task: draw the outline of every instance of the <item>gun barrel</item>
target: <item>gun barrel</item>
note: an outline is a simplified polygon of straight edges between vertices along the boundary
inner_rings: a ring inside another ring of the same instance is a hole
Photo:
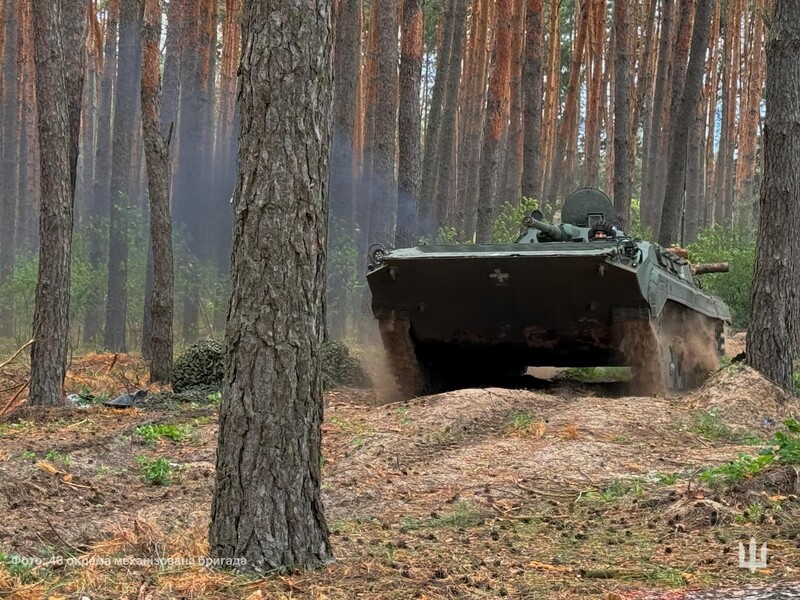
[[[720,262],[718,263],[704,263],[692,265],[692,270],[695,275],[699,275],[711,273],[725,273],[730,271],[729,263],[725,262]]]
[[[565,239],[570,239],[570,236],[564,230],[559,227],[533,219],[532,220],[532,227],[540,231],[555,241],[561,241]]]

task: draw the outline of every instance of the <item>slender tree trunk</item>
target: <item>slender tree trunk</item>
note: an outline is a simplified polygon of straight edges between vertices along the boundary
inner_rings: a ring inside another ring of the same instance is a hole
[[[551,177],[556,144],[556,131],[558,116],[561,62],[560,57],[560,28],[559,15],[561,0],[550,0],[549,41],[549,47],[547,77],[547,84],[545,92],[544,119],[544,130],[541,143],[541,152],[542,160],[540,188],[538,192],[541,208],[545,202],[545,193]]]
[[[705,94],[707,101],[705,114],[707,135],[705,162],[706,175],[705,180],[705,191],[704,195],[706,200],[703,207],[703,216],[702,225],[706,226],[714,223],[715,207],[715,165],[714,154],[716,138],[716,109],[719,92],[720,58],[720,43],[721,9],[718,3],[715,8],[712,31],[712,39],[710,43],[709,62],[707,69],[709,75]]]
[[[38,151],[37,103],[35,90],[34,43],[32,20],[32,7],[30,2],[23,2],[22,7],[22,21],[20,30],[21,42],[20,61],[21,99],[19,181],[19,191],[20,197],[17,203],[17,231],[15,237],[17,249],[32,256],[38,243],[38,234],[37,213],[39,204],[38,197],[39,188],[38,179],[39,170],[37,166],[39,161]]]
[[[668,124],[669,95],[672,65],[672,32],[674,0],[663,0],[661,9],[662,19],[657,66],[656,84],[654,92],[650,132],[647,155],[647,170],[643,173],[641,207],[643,224],[656,230],[658,214],[660,214],[660,203],[657,198],[658,162],[664,158],[660,153],[663,146],[664,129]]]
[[[559,129],[556,149],[553,158],[551,171],[552,175],[548,182],[544,210],[546,214],[552,214],[556,207],[556,202],[559,191],[565,178],[568,146],[571,135],[577,125],[579,107],[578,103],[580,67],[582,63],[584,50],[587,34],[590,0],[582,0],[579,16],[576,26],[576,36],[569,76],[564,110]]]
[[[0,42],[2,49],[2,84],[0,88],[0,112],[1,146],[0,176],[3,180],[0,184],[0,287],[13,276],[14,270],[15,239],[16,231],[16,211],[19,188],[19,166],[20,133],[17,125],[19,118],[19,97],[18,68],[20,11],[22,4],[12,0],[6,0],[4,8],[3,38]],[[13,334],[14,314],[11,303],[2,303],[0,310],[0,336],[9,337]]]
[[[74,95],[78,81],[82,78],[83,64],[73,55],[85,52],[82,40],[72,37],[81,29],[76,24],[76,18],[85,23],[86,8],[78,2],[62,11],[59,3],[35,2],[33,6],[34,48],[36,63],[36,79],[41,167],[42,208],[40,212],[40,241],[39,270],[35,298],[33,332],[35,341],[31,350],[30,405],[60,406],[65,402],[62,389],[66,369],[69,323],[70,264],[75,170],[71,149],[76,147],[79,130],[71,128],[76,124],[70,117],[80,113],[80,97],[75,101]]]
[[[419,199],[420,177],[421,116],[420,101],[420,92],[424,43],[423,0],[404,0],[402,30],[400,74],[399,128],[398,217],[395,245],[400,248],[415,245],[417,234],[417,211]],[[350,19],[357,25],[357,21],[354,17]],[[352,165],[347,172],[352,173]]]
[[[236,194],[232,289],[227,330],[227,365],[220,419],[215,490],[211,512],[210,546],[213,557],[247,559],[247,569],[261,572],[319,567],[332,560],[321,496],[321,427],[323,407],[319,350],[324,336],[325,232],[332,87],[329,56],[331,41],[331,2],[316,2],[314,9],[299,11],[291,2],[273,2],[267,11],[262,3],[249,2],[244,4],[244,48],[241,72],[241,120],[239,176]],[[308,123],[310,127],[298,128],[296,123]]]
[[[480,174],[480,190],[477,214],[476,239],[477,243],[490,243],[492,238],[492,229],[496,208],[496,198],[501,145],[507,126],[509,107],[509,95],[511,60],[511,48],[513,21],[513,11],[512,0],[497,0],[496,29],[491,71],[487,96]]]
[[[477,218],[481,153],[483,142],[483,123],[486,104],[486,94],[489,60],[490,24],[493,5],[489,0],[481,0],[478,18],[474,25],[477,30],[475,57],[475,76],[469,88],[470,113],[467,118],[465,134],[462,143],[465,147],[464,157],[463,197],[460,202],[464,205],[461,229],[463,239],[474,240]]]
[[[626,0],[615,0],[613,14],[615,29],[615,52],[614,119],[615,123],[613,143],[614,159],[614,180],[613,191],[614,207],[617,219],[624,229],[630,222],[630,204],[632,193],[632,182],[630,176],[630,167],[632,146],[631,141],[631,128],[630,123],[631,113],[630,73],[632,67],[629,29],[630,25],[630,3]]]
[[[687,150],[690,130],[696,118],[700,102],[709,36],[715,0],[698,0],[697,10],[691,44],[691,52],[678,112],[672,124],[672,137],[669,170],[666,182],[666,191],[658,238],[660,245],[667,246],[679,240],[681,216],[683,210],[686,179]]]
[[[396,5],[393,0],[376,0],[378,7],[377,21],[374,25],[377,29],[377,53],[375,82],[378,92],[375,105],[376,113],[375,120],[373,170],[370,188],[371,202],[369,236],[369,242],[391,243],[395,238],[394,223],[397,206],[396,154],[398,98],[398,65],[397,14]]]
[[[446,221],[447,211],[450,195],[450,182],[453,172],[457,140],[456,119],[458,103],[458,92],[461,79],[461,65],[465,34],[466,16],[468,5],[466,0],[456,2],[452,43],[450,48],[451,56],[448,62],[448,71],[446,75],[444,102],[441,118],[440,129],[436,154],[437,170],[432,191],[434,193],[436,209],[434,217],[433,230],[437,231]]]
[[[747,17],[751,33],[747,44],[748,60],[745,61],[746,69],[743,73],[742,85],[745,96],[741,117],[741,125],[738,129],[740,142],[737,165],[737,200],[742,207],[740,216],[744,223],[750,224],[753,213],[751,208],[755,201],[755,167],[761,104],[764,85],[764,22],[765,0],[757,0]]]
[[[110,214],[110,195],[112,152],[112,123],[111,119],[114,83],[116,78],[117,56],[117,35],[119,11],[119,0],[112,0],[107,7],[107,17],[103,56],[103,68],[100,86],[100,94],[97,115],[97,136],[92,198],[93,202],[90,211],[90,225],[92,233],[89,238],[89,261],[95,272],[99,271],[104,256],[108,250],[103,247],[100,225],[104,216]],[[89,289],[84,317],[83,338],[84,344],[96,343],[101,330],[103,315],[103,294],[98,284]]]
[[[705,156],[704,145],[705,123],[705,103],[701,102],[690,131],[690,139],[687,154],[686,197],[684,243],[688,244],[696,241],[701,225],[705,200]]]
[[[151,301],[151,322],[149,350],[150,381],[166,383],[170,382],[173,362],[173,261],[169,190],[170,169],[167,143],[162,133],[159,102],[160,84],[159,45],[161,34],[161,0],[144,0],[143,6],[141,103],[145,154],[149,186],[150,239],[153,259],[153,289]]]
[[[127,237],[128,215],[131,206],[130,189],[133,131],[135,125],[139,94],[140,66],[140,39],[141,27],[139,21],[138,0],[121,0],[119,52],[119,68],[116,87],[113,132],[113,151],[111,173],[111,196],[109,226],[108,283],[104,345],[108,350],[126,352],[127,280],[128,241]]]
[[[524,134],[523,125],[523,79],[524,43],[526,34],[525,13],[525,0],[517,0],[515,4],[514,21],[511,54],[510,95],[510,120],[504,152],[504,165],[499,183],[497,204],[501,205],[506,202],[517,204],[521,196],[521,186],[523,159],[523,138]]]
[[[656,34],[659,30],[656,15],[660,0],[649,0],[648,10],[646,14],[644,29],[645,35],[641,57],[636,89],[636,101],[634,106],[633,125],[635,138],[638,138],[638,131],[640,126],[642,131],[642,141],[640,154],[641,160],[641,176],[639,180],[638,197],[641,201],[645,193],[645,182],[649,175],[647,169],[649,162],[649,156],[650,136],[652,128],[652,114],[654,95],[654,83],[658,38]]]
[[[543,23],[543,0],[528,0],[526,16],[526,40],[523,71],[524,109],[523,119],[524,125],[522,196],[528,198],[536,198],[541,201],[540,193],[541,185],[540,160],[541,155],[540,151],[542,134],[543,89],[542,66],[542,53],[544,44]]]
[[[603,57],[606,23],[606,11],[605,0],[590,0],[589,37],[586,72],[591,74],[587,85],[587,109],[585,135],[585,152],[586,150],[584,184],[590,187],[597,187],[599,182],[600,160],[601,115],[603,91]]]
[[[792,374],[800,330],[797,294],[797,261],[800,257],[797,236],[785,233],[797,231],[800,226],[800,171],[796,168],[800,161],[800,26],[800,3],[793,0],[775,0],[766,46],[766,100],[764,180],[761,187],[759,232],[757,239],[755,272],[751,298],[751,316],[747,338],[747,362],[790,393],[795,390]]]
[[[442,112],[444,108],[445,89],[449,67],[453,55],[452,48],[457,15],[461,2],[451,1],[446,3],[446,10],[443,17],[442,40],[437,52],[436,75],[431,98],[430,110],[427,116],[424,140],[424,158],[422,165],[419,220],[420,234],[424,236],[434,236],[436,232],[435,216],[436,212],[436,182],[439,166],[439,159],[438,155]]]

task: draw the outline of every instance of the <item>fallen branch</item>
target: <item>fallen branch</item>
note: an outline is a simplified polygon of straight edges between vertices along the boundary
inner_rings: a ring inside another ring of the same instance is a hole
[[[25,344],[21,347],[6,361],[0,364],[0,369],[5,367],[16,359],[17,356],[34,343],[35,339],[31,339]]]
[[[28,386],[31,380],[27,380],[20,388],[15,395],[11,399],[3,408],[0,412],[0,416],[4,416],[15,404],[16,401],[22,393]]]

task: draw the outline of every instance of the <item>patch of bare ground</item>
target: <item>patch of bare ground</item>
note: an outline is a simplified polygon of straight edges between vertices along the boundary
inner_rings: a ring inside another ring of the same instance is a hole
[[[323,490],[337,563],[320,571],[259,577],[209,569],[198,562],[209,553],[206,540],[213,479],[216,420],[215,405],[159,404],[127,411],[103,407],[32,414],[0,422],[0,576],[0,595],[22,600],[52,597],[104,599],[365,598],[628,598],[647,590],[686,590],[714,585],[735,585],[756,577],[770,580],[800,576],[797,480],[788,471],[768,481],[749,480],[734,490],[712,489],[698,483],[700,471],[759,448],[743,446],[740,437],[714,437],[705,428],[677,427],[676,422],[691,423],[695,414],[718,406],[705,398],[722,384],[713,379],[706,388],[684,398],[605,396],[607,387],[565,383],[544,390],[470,389],[382,405],[379,392],[341,389],[326,394],[323,452]],[[770,543],[770,567],[754,576],[738,567],[737,543],[753,535]],[[173,471],[169,485],[153,485],[144,475],[141,461],[164,460]],[[181,439],[145,439],[139,427],[156,424],[182,426]],[[726,382],[719,394],[731,394],[730,404],[742,404],[737,386]],[[747,370],[731,370],[729,376],[753,385]],[[730,426],[750,426],[737,410],[732,411]],[[776,421],[781,416],[769,406],[765,410]],[[72,557],[74,564],[58,564],[58,558]],[[76,362],[76,372],[92,372]],[[113,391],[128,391],[122,381]]]

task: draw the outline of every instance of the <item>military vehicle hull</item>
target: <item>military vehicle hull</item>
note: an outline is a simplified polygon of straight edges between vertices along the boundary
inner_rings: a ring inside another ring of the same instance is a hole
[[[684,389],[699,384],[718,363],[724,323],[731,318],[728,309],[719,299],[704,292],[696,281],[689,277],[685,262],[656,245],[627,239],[623,248],[618,240],[494,245],[421,246],[387,252],[367,277],[372,296],[372,311],[379,321],[383,343],[401,391],[410,396],[474,384],[489,383],[499,377],[521,374],[528,366],[632,366],[636,386],[643,392]]]

